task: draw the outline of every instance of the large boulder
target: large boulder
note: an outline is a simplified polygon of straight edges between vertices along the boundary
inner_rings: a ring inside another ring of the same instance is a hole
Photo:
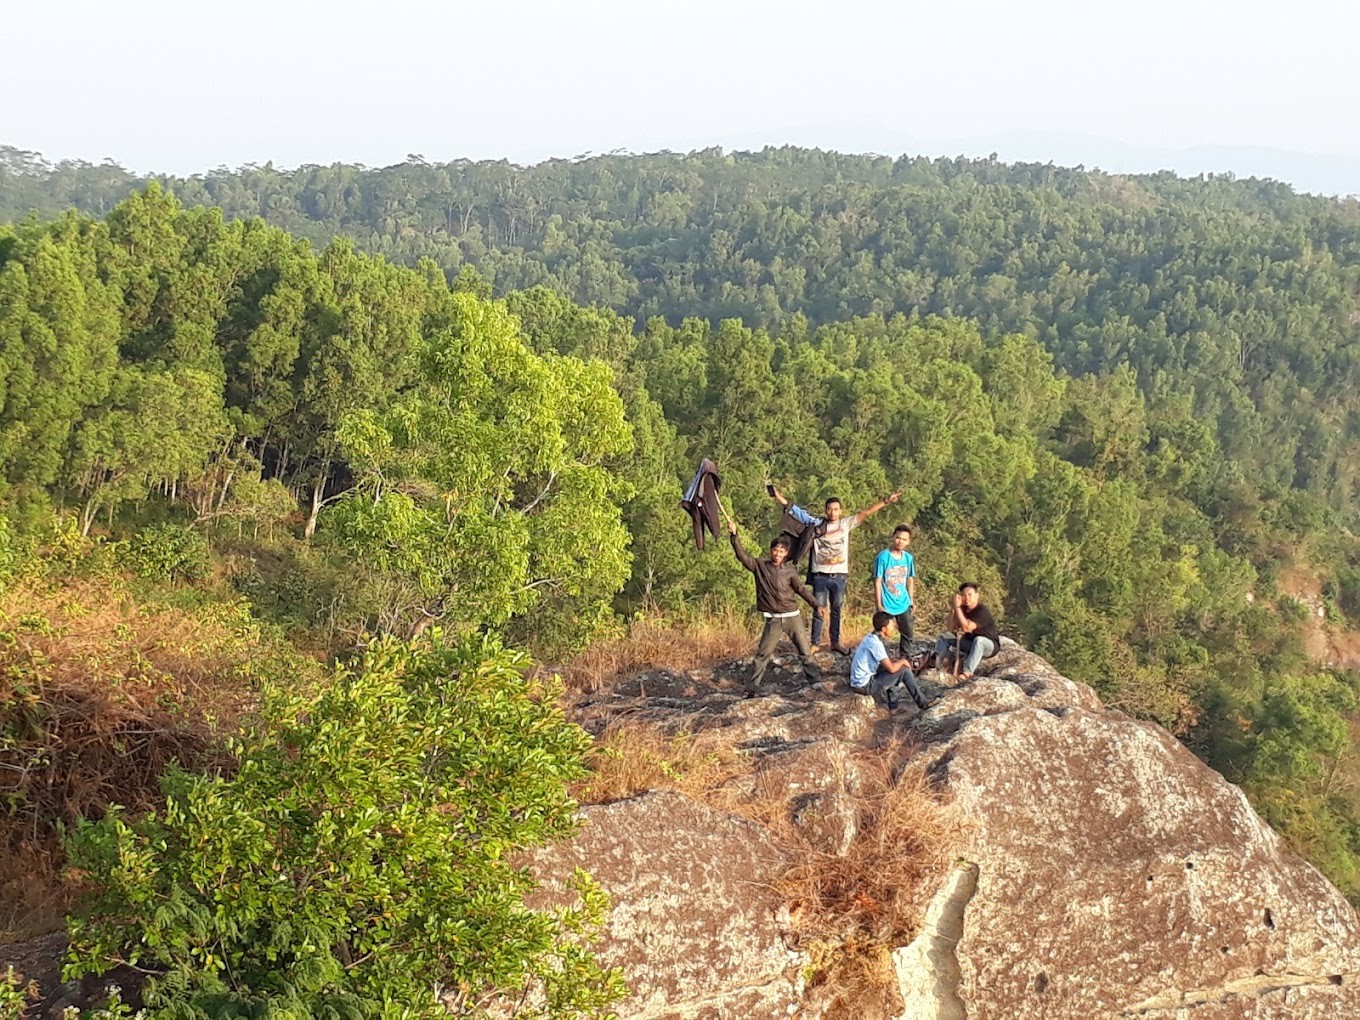
[[[956,849],[973,878],[941,889],[942,909],[958,930],[955,994],[970,1020],[1144,1016],[1205,1020],[1210,1017],[1360,1015],[1360,935],[1354,910],[1318,872],[1286,850],[1241,794],[1161,729],[1110,713],[1025,707],[968,720],[946,744],[930,749],[932,775],[972,823],[967,840]],[[899,955],[904,986],[915,981],[919,959]]]
[[[571,843],[541,852],[533,863],[545,888],[535,905],[571,901],[570,879],[576,868],[586,868],[614,900],[598,955],[605,965],[623,968],[631,994],[619,1009],[620,1016],[654,1019],[784,1016],[797,1007],[801,989],[794,955],[786,948],[779,920],[783,903],[770,883],[791,863],[785,853],[760,826],[670,792],[655,792],[625,801],[587,808],[581,835]]]
[[[819,680],[803,675],[792,658],[775,667],[762,697],[740,697],[740,662],[669,685],[654,678],[579,700],[572,711],[592,729],[642,724],[721,743],[746,755],[751,768],[722,792],[775,801],[808,838],[796,848],[777,845],[762,828],[670,793],[595,809],[569,860],[593,871],[616,899],[604,957],[622,965],[634,991],[620,1017],[859,1016],[869,1020],[1091,1020],[1136,1017],[1158,1020],[1333,1019],[1360,1015],[1360,927],[1354,909],[1316,870],[1285,849],[1240,793],[1160,728],[1105,709],[1093,691],[1058,674],[1047,662],[1008,641],[971,681],[928,672],[923,684],[942,697],[928,712],[892,715],[844,688],[845,659],[827,656]],[[899,771],[923,773],[961,820],[944,853],[957,862],[919,891],[920,924],[891,955],[897,994],[856,1008],[801,983],[797,936],[769,881],[781,855],[792,866],[800,853],[844,854],[857,832],[858,763],[866,753],[890,755]]]

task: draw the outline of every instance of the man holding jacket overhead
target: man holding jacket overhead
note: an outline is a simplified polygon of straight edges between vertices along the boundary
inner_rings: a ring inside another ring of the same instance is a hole
[[[781,535],[771,542],[769,559],[758,560],[745,550],[738,539],[736,522],[727,515],[729,537],[734,552],[740,562],[754,577],[757,610],[766,620],[758,646],[752,676],[746,688],[748,698],[756,694],[781,637],[788,636],[803,658],[805,670],[814,680],[818,673],[809,658],[811,650],[802,622],[797,600],[801,599],[809,604],[820,619],[827,614],[826,608],[818,606],[812,594],[804,584],[795,566],[788,558],[791,545],[786,536]]]
[[[830,645],[836,651],[848,654],[850,650],[841,644],[841,619],[849,568],[849,548],[850,532],[873,514],[900,499],[900,492],[894,492],[888,497],[857,513],[844,517],[839,497],[830,497],[825,501],[825,517],[814,516],[796,504],[791,504],[774,486],[770,486],[771,495],[781,504],[792,519],[807,528],[812,528],[810,581],[818,606],[830,608]],[[822,619],[821,614],[813,620],[812,643],[814,649],[821,645]]]

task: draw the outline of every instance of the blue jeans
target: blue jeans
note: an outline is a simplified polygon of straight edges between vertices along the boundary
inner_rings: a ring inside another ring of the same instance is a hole
[[[840,646],[842,611],[844,602],[847,574],[813,573],[811,587],[815,598],[819,606],[830,606],[830,641],[833,646]],[[820,644],[823,622],[821,615],[813,615],[811,640],[813,645]]]
[[[963,646],[967,656],[963,668],[963,672],[971,675],[975,672],[984,657],[990,657],[997,650],[991,639],[978,635],[964,635]],[[936,664],[942,669],[946,668],[946,658],[953,650],[958,641],[953,635],[940,635],[936,645]]]

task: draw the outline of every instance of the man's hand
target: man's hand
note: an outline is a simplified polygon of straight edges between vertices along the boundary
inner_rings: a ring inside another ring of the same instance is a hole
[[[773,498],[783,506],[788,507],[788,501],[781,493],[776,486],[771,485],[770,487],[773,491]]]
[[[828,618],[828,607],[824,606],[819,606],[816,611],[817,616],[824,620]]]
[[[729,516],[727,520],[729,534],[735,536],[737,533],[738,527],[735,521]]]
[[[896,504],[900,499],[901,495],[900,491],[895,491],[888,496],[885,501],[886,504]]]
[[[963,595],[960,593],[955,593],[952,597],[952,606],[957,609],[963,607]]]

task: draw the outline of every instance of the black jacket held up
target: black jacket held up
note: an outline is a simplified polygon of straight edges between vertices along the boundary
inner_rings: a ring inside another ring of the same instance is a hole
[[[679,505],[690,515],[696,547],[701,550],[705,547],[704,529],[716,537],[719,532],[719,513],[718,494],[721,488],[721,478],[714,463],[707,458],[703,458],[698,470],[686,489]]]

